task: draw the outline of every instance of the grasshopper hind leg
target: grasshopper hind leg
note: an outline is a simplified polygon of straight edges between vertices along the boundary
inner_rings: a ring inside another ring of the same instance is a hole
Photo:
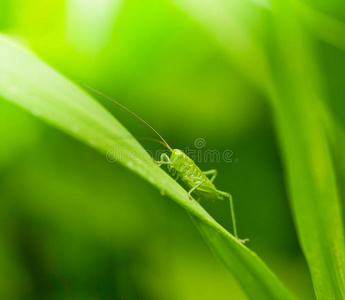
[[[229,199],[230,205],[230,209],[233,226],[234,234],[237,240],[242,243],[244,244],[247,241],[249,241],[249,239],[239,239],[238,236],[237,232],[236,221],[235,217],[233,201],[232,196],[231,194],[222,191],[216,190],[214,191],[221,197],[225,197]]]

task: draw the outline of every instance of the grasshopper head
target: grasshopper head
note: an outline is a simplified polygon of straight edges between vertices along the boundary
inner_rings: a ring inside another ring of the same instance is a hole
[[[178,149],[174,149],[171,154],[170,161],[172,162],[172,166],[176,171],[180,171],[184,164],[186,155],[184,152]]]
[[[172,153],[171,154],[171,161],[178,161],[182,159],[183,159],[184,155],[185,156],[184,152],[178,149],[173,149]]]

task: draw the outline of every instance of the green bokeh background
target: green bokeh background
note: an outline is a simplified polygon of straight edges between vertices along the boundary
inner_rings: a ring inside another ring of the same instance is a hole
[[[233,194],[240,238],[251,238],[248,244],[300,299],[314,299],[310,275],[298,243],[289,207],[285,176],[270,105],[261,83],[266,74],[257,56],[256,39],[266,40],[267,53],[274,52],[276,42],[269,16],[270,4],[264,1],[128,0],[89,1],[79,0],[0,0],[0,30],[30,49],[56,69],[79,85],[85,83],[120,101],[154,126],[175,149],[195,149],[194,140],[202,137],[207,143],[204,150],[234,151],[232,163],[199,162],[200,169],[218,168],[217,187]],[[0,210],[1,218],[0,265],[1,299],[246,299],[245,295],[235,281],[207,247],[183,209],[162,195],[141,179],[115,163],[109,163],[103,156],[5,101],[0,101]],[[309,28],[312,45],[310,54],[316,62],[327,96],[327,104],[335,119],[342,124],[345,111],[343,82],[345,61],[343,51]],[[112,112],[134,136],[156,137],[151,131],[132,116],[109,101],[98,97],[99,101]],[[232,232],[228,202],[201,203],[219,223]],[[318,1],[312,5],[315,9],[339,21],[345,20],[345,5],[337,1]],[[144,148],[155,151],[163,147],[143,140]],[[329,32],[329,38],[335,40],[340,33]]]

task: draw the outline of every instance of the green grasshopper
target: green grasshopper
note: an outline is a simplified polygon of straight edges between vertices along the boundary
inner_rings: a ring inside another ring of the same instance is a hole
[[[106,98],[112,101],[119,106],[126,110],[154,131],[161,140],[152,139],[164,145],[171,153],[170,157],[165,153],[161,154],[160,161],[155,161],[159,166],[163,165],[167,165],[168,171],[171,172],[173,176],[177,175],[176,180],[180,179],[189,187],[188,198],[192,199],[191,193],[195,194],[199,197],[198,202],[202,199],[213,200],[223,200],[224,197],[229,199],[234,233],[236,239],[243,243],[247,240],[240,240],[238,237],[232,196],[229,193],[218,190],[213,183],[217,175],[217,170],[201,171],[199,167],[195,163],[195,162],[182,151],[178,149],[172,149],[162,136],[149,124],[130,110],[113,99],[94,89],[86,85],[84,85],[88,88]],[[210,178],[206,177],[208,176],[213,176]]]

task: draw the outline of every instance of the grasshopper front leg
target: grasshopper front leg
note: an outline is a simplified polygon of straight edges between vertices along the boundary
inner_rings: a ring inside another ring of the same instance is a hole
[[[165,153],[161,154],[161,158],[160,156],[161,161],[154,161],[159,165],[157,166],[166,165],[170,165],[173,163],[170,160],[169,156]]]
[[[169,157],[166,153],[162,153],[164,154],[161,154],[160,161],[156,161],[156,162],[158,165],[159,166],[163,165],[167,165],[169,172],[174,171],[173,167],[173,163],[171,161]],[[175,177],[175,180],[177,180],[179,176],[179,173],[176,179]],[[176,170],[174,174],[173,172],[173,176],[175,176],[176,172]]]

